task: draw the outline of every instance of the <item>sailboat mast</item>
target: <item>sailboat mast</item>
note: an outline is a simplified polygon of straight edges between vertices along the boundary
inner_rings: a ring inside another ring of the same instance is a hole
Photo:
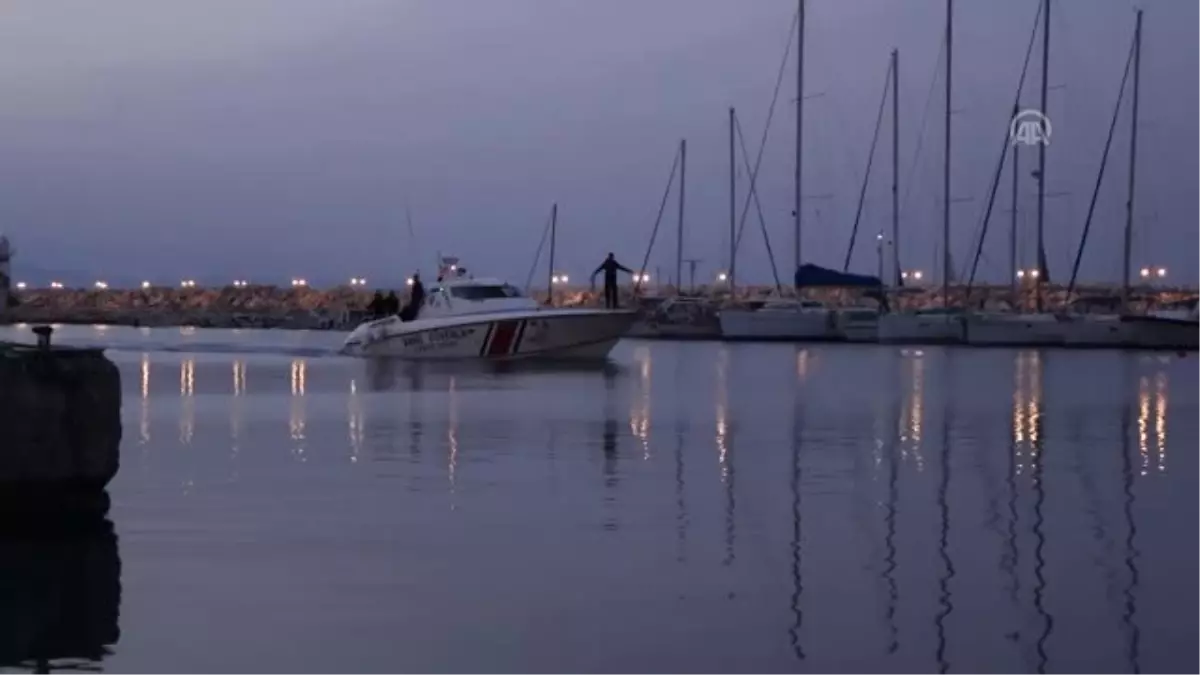
[[[801,211],[803,124],[804,92],[804,53],[805,31],[805,0],[798,0],[798,33],[797,66],[797,92],[795,158],[794,213],[794,247],[795,269],[799,270],[802,260],[801,227],[802,220]]]
[[[946,0],[946,25],[945,29],[946,49],[945,98],[944,139],[943,214],[942,268],[943,286],[943,306],[949,307],[949,288],[951,273],[950,238],[950,195],[951,183],[950,174],[951,140],[952,61],[953,0]]]
[[[1122,302],[1122,311],[1128,312],[1129,295],[1130,287],[1132,234],[1134,211],[1137,141],[1140,71],[1141,34],[1142,26],[1142,10],[1138,9],[1136,13],[1135,42],[1134,51],[1133,96],[1131,120],[1131,133],[1129,167],[1127,212],[1124,234]]]
[[[1018,197],[1019,181],[1019,144],[1012,143],[1012,177],[1011,200],[1011,213],[1009,237],[1009,254],[1010,264],[1009,268],[1010,284],[1010,292],[1013,306],[1015,310],[1018,296],[1017,260]]]
[[[901,277],[900,259],[898,250],[899,196],[899,150],[898,89],[898,50],[893,48],[892,53],[892,152],[892,184],[891,188],[892,206],[892,236],[893,268],[894,281],[898,282]]]
[[[550,241],[548,277],[548,285],[547,304],[554,305],[553,287],[554,281],[554,273],[556,245],[557,213],[557,203],[553,203],[552,207],[550,227]]]
[[[1038,170],[1037,219],[1037,273],[1035,277],[1035,291],[1036,311],[1041,312],[1043,308],[1042,285],[1046,272],[1044,264],[1044,210],[1046,177],[1045,173],[1046,153],[1046,144],[1043,140],[1039,145]],[[1042,64],[1040,102],[1040,113],[1046,115],[1048,103],[1048,90],[1050,19],[1051,0],[1044,0],[1043,9],[1043,27]]]
[[[729,259],[728,280],[731,297],[734,293],[735,279],[736,215],[736,171],[735,148],[735,127],[736,121],[734,108],[730,106],[729,111],[729,211]]]
[[[678,213],[676,271],[675,278],[676,295],[682,287],[682,272],[684,237],[684,220],[686,161],[686,152],[687,148],[686,139],[680,139],[680,177]]]

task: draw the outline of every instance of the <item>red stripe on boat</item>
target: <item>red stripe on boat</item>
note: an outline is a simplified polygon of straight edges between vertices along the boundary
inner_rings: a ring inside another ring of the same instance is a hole
[[[498,356],[507,355],[513,343],[519,323],[519,321],[502,321],[495,324],[493,332],[493,336],[487,352],[488,356]]]
[[[521,320],[519,328],[510,353],[514,355],[519,352],[520,346],[527,327],[528,320]]]
[[[487,351],[495,328],[495,324],[490,322],[481,345],[479,355],[484,356],[488,353]]]

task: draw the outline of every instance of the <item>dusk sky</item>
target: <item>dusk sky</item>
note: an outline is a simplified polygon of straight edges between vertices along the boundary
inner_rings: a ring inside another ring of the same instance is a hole
[[[37,284],[51,279],[223,283],[235,278],[284,283],[296,275],[324,285],[366,275],[374,286],[397,286],[416,267],[431,275],[436,251],[458,255],[476,272],[524,283],[552,202],[559,202],[558,267],[582,280],[609,250],[631,268],[641,264],[679,139],[688,139],[685,257],[703,259],[696,276],[706,280],[728,263],[728,107],[737,107],[751,156],[756,151],[796,5],[794,0],[131,0],[57,2],[6,1],[0,21],[0,226],[18,249],[15,277]],[[1052,277],[1065,280],[1079,240],[1133,31],[1135,5],[1145,8],[1133,266],[1167,266],[1173,281],[1196,283],[1198,236],[1197,1],[1187,0],[1054,0],[1052,23],[1046,237]],[[941,230],[943,0],[809,0],[806,20],[804,261],[841,268],[891,49],[900,49],[901,247],[904,267],[931,271]],[[975,239],[1039,0],[962,0],[955,4],[952,249],[957,268],[966,265]],[[792,211],[796,79],[792,52],[758,185],[778,266],[788,280],[794,269]],[[1127,92],[1081,273],[1086,280],[1119,281],[1130,133]],[[885,118],[852,270],[875,273],[875,232],[890,228],[891,119]],[[1008,279],[1009,172],[1006,168],[980,270],[989,281]],[[738,261],[740,279],[767,282],[771,277],[757,221],[749,221]],[[1021,252],[1033,265],[1035,151],[1023,156]],[[676,197],[672,195],[648,269],[674,273]],[[1022,105],[1037,108],[1041,54],[1036,47]],[[404,223],[406,207],[414,214],[415,242]],[[927,106],[922,153],[914,157]]]

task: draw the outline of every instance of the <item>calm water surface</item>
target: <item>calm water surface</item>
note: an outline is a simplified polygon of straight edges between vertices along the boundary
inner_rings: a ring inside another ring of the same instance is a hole
[[[105,329],[61,328],[57,341],[105,345],[123,373],[124,437],[121,472],[111,487],[114,532],[90,558],[55,547],[35,552],[48,565],[68,554],[88,568],[88,585],[119,584],[119,636],[96,666],[115,671],[988,671],[1196,671],[1197,663],[1197,358],[1134,353],[622,342],[609,368],[481,370],[353,360],[331,355],[341,336],[329,333]],[[91,615],[105,596],[85,589],[49,601]],[[11,328],[0,339],[26,336]]]

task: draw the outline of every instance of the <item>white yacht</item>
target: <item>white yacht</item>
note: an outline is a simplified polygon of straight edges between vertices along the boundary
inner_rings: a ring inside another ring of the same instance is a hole
[[[1148,311],[1145,315],[1123,315],[1120,319],[1130,333],[1132,346],[1149,349],[1197,350],[1200,339],[1200,317],[1197,298],[1191,298]]]
[[[636,314],[633,310],[563,309],[544,307],[515,287],[499,279],[459,277],[439,282],[429,290],[414,319],[406,321],[396,316],[367,321],[352,331],[343,344],[342,353],[351,356],[415,359],[489,360],[542,359],[603,360],[633,323]]]
[[[1061,318],[1049,313],[1024,313],[978,312],[965,315],[964,332],[965,342],[972,346],[1061,346],[1065,341]]]
[[[965,317],[963,311],[957,308],[931,308],[909,312],[887,313],[879,316],[878,339],[880,343],[895,344],[958,344],[964,342],[964,325]]]
[[[836,309],[836,326],[839,337],[848,342],[874,343],[879,341],[879,330],[881,318],[881,314],[878,308],[855,306]]]
[[[742,307],[723,309],[718,314],[722,338],[729,340],[833,340],[839,338],[834,312],[821,302],[803,299],[775,297],[762,301],[751,302]]]

